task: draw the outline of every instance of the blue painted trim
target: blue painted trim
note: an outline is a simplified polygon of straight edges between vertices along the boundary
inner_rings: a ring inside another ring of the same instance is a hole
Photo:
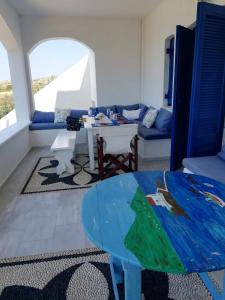
[[[182,161],[186,156],[187,150],[188,128],[189,121],[190,101],[191,92],[192,76],[193,57],[194,47],[194,40],[195,36],[193,31],[187,28],[181,26],[177,26],[176,31],[175,62],[174,77],[173,109],[172,123],[171,138],[171,147],[170,166],[170,170],[173,171],[177,170],[182,167]]]
[[[169,56],[169,74],[168,87],[168,91],[165,97],[167,100],[168,107],[172,105],[172,98],[173,86],[173,82],[174,64],[174,38],[173,36],[170,40],[170,43],[169,48],[167,48],[166,52]]]

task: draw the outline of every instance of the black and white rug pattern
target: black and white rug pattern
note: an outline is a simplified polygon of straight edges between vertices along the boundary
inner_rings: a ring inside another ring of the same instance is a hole
[[[11,299],[16,300],[97,300],[114,300],[114,295],[112,285],[110,270],[108,263],[108,255],[96,248],[89,248],[81,250],[63,252],[0,260],[0,300],[7,300]],[[188,299],[195,300],[212,300],[212,298],[197,274],[183,275],[174,275],[149,271],[142,271],[142,299],[148,300],[165,300],[169,299],[180,300]],[[123,285],[119,285],[120,300],[124,298]]]
[[[91,170],[89,164],[89,155],[77,155],[76,159],[74,163],[74,174],[64,173],[60,175],[57,174],[56,169],[58,162],[53,156],[49,157],[40,157],[37,162],[32,172],[22,190],[21,194],[25,194],[45,192],[72,189],[88,188],[96,184],[99,180],[98,169]]]
[[[45,192],[65,190],[74,189],[89,188],[99,182],[99,177],[97,165],[97,158],[95,158],[95,169],[93,170],[90,169],[89,159],[88,155],[81,154],[77,155],[75,161],[73,162],[74,166],[74,174],[64,173],[58,176],[56,169],[58,162],[53,156],[47,157],[40,157],[37,162],[27,181],[22,189],[21,194],[28,194]],[[113,175],[118,175],[124,172],[120,170]],[[111,164],[107,165],[108,170],[111,170],[112,166]]]

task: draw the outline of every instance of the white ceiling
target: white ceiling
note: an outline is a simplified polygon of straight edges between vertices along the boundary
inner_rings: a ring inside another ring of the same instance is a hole
[[[8,0],[16,9],[20,15],[40,15],[47,16],[45,15],[80,16],[100,16],[137,17],[141,17],[149,13],[152,8],[162,0]]]

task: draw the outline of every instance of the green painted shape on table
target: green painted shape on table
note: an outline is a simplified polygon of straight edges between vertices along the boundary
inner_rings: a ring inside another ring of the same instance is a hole
[[[169,239],[166,233],[163,229],[158,218],[155,213],[153,209],[149,204],[145,196],[139,186],[134,197],[131,204],[131,208],[136,212],[136,218],[124,240],[125,245],[137,258],[143,267],[152,270],[173,273],[178,273],[185,274],[187,273],[182,262],[178,256]]]

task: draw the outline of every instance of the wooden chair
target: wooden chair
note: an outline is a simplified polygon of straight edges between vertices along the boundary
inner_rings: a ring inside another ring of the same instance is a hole
[[[114,175],[116,171],[121,170],[128,172],[137,171],[138,167],[138,145],[137,124],[128,124],[130,125],[115,126],[101,127],[99,133],[97,136],[97,150],[98,160],[99,176],[101,180],[105,179]]]

